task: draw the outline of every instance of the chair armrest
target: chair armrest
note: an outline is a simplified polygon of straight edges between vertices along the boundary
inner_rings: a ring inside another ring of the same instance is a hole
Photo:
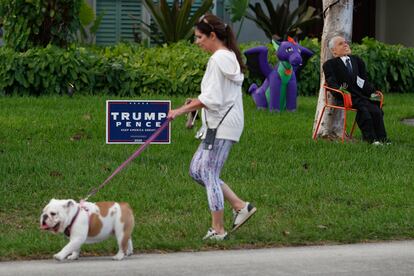
[[[383,104],[384,97],[382,92],[378,90],[376,92],[380,97],[380,108],[382,108]]]
[[[341,90],[330,87],[326,84],[322,86],[325,90],[325,103],[328,104],[328,97],[327,93],[329,92],[335,97],[336,97],[334,93],[339,94],[342,99],[342,101],[344,105],[344,107],[348,108],[352,108],[352,99],[350,94],[342,91]]]
[[[326,92],[328,91],[332,93],[333,95],[333,93],[337,93],[341,95],[344,99],[345,95],[346,94],[342,91],[338,89],[333,88],[326,85],[323,85],[323,88],[324,86]]]
[[[346,107],[352,107],[352,101],[350,95],[351,94],[346,94],[342,91],[341,90],[330,87],[328,85],[324,84],[323,87],[325,90],[325,103],[328,104],[328,94],[327,96],[328,91],[332,93],[332,94],[337,93],[335,94],[340,94],[344,103],[344,105],[346,105],[347,99],[345,98],[349,98],[348,100],[350,104],[350,105]],[[378,90],[376,92],[380,97],[380,108],[382,108],[383,104],[384,96],[382,92]]]

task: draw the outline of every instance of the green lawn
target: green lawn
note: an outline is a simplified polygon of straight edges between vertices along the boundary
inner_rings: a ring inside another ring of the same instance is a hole
[[[240,143],[235,145],[221,176],[241,197],[254,203],[258,208],[257,214],[227,241],[220,243],[207,243],[200,240],[211,224],[205,191],[188,177],[189,162],[199,142],[194,139],[195,130],[184,129],[185,117],[178,118],[172,125],[172,143],[168,145],[152,145],[127,168],[119,174],[90,201],[128,201],[134,210],[137,224],[133,236],[135,252],[158,251],[201,250],[212,248],[227,248],[281,246],[305,244],[338,243],[414,238],[414,128],[400,123],[401,118],[414,117],[414,94],[386,95],[384,108],[386,128],[393,145],[377,147],[362,142],[342,144],[338,142],[312,141],[311,135],[317,97],[299,97],[298,112],[292,113],[272,114],[266,111],[257,111],[249,96],[244,98],[246,127]],[[50,97],[0,97],[0,260],[33,257],[51,257],[68,241],[61,235],[56,236],[39,230],[39,219],[42,209],[51,198],[83,198],[91,188],[99,185],[111,172],[137,149],[140,145],[105,145],[105,100],[117,98],[97,96]],[[116,253],[116,242],[112,239],[96,245],[84,245],[83,255],[100,254],[110,255]],[[225,212],[227,226],[231,225],[231,211],[228,205]],[[182,103],[185,98],[172,98],[174,108]],[[167,99],[167,97],[152,97],[152,99]]]

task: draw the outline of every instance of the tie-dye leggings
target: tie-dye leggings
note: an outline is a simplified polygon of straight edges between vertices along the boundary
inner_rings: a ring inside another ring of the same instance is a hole
[[[209,207],[211,211],[218,211],[224,209],[224,198],[221,186],[224,182],[219,177],[223,166],[227,158],[231,148],[234,142],[230,140],[220,139],[216,139],[212,150],[203,150],[203,143],[200,144],[192,159],[190,166],[190,175],[193,179],[206,188]]]

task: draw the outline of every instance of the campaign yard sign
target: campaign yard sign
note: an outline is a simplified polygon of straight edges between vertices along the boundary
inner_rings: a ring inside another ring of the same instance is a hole
[[[107,122],[106,127],[106,144],[143,144],[162,124],[166,119],[171,105],[171,101],[147,100],[107,100],[106,113]],[[157,144],[170,144],[170,126],[169,124],[152,143]]]

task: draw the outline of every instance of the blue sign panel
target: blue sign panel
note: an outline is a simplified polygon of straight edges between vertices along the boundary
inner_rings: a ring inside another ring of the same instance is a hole
[[[162,124],[167,118],[171,103],[170,101],[163,101],[149,100],[145,101],[133,100],[126,101],[122,100],[107,100],[106,116],[107,120],[106,129],[106,144],[143,144]],[[170,126],[169,124],[152,143],[157,144],[170,144]]]

